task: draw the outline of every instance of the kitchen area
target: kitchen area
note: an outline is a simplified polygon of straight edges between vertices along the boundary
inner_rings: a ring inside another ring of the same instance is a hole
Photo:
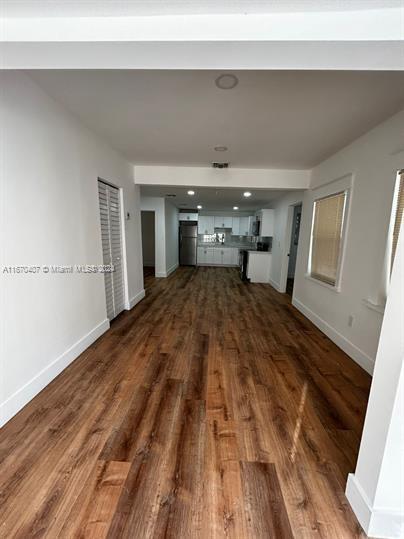
[[[269,283],[270,279],[272,239],[274,231],[274,209],[263,209],[252,212],[240,212],[236,209],[231,212],[225,212],[201,210],[187,211],[181,210],[178,215],[179,219],[179,259],[180,265],[210,266],[217,267],[238,267],[241,280],[257,283]]]

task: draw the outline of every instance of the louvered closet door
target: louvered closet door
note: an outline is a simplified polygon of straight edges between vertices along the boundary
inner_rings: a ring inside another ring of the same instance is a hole
[[[112,273],[104,273],[106,299],[107,315],[110,321],[117,316],[124,308],[124,283],[123,278],[122,255],[121,219],[119,190],[99,180],[98,184],[101,225],[103,256],[103,264],[113,264],[115,271]]]

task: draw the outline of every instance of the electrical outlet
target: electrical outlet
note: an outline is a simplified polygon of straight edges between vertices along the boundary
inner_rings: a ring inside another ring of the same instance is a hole
[[[349,315],[348,320],[348,326],[351,327],[352,327],[354,322],[354,318],[353,315]]]

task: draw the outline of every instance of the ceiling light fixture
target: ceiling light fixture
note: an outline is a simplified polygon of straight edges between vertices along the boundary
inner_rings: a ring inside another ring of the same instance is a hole
[[[233,210],[237,210],[240,208],[238,206],[234,206],[233,209]]]
[[[246,191],[246,192],[243,193],[243,196],[248,198],[249,197],[251,196],[251,192]]]
[[[215,146],[214,149],[216,152],[224,152],[228,150],[228,147],[224,146]]]
[[[232,89],[236,87],[239,81],[237,77],[233,74],[229,74],[225,73],[218,76],[215,80],[215,85],[220,89],[227,90]]]
[[[187,191],[187,194],[191,196],[192,196],[196,193],[192,190],[188,190],[190,191]]]
[[[197,205],[197,209],[202,209],[202,205]]]

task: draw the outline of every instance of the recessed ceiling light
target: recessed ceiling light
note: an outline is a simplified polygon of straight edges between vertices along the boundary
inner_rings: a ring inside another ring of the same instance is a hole
[[[192,190],[189,190],[187,193],[188,195],[192,196],[196,193]]]
[[[197,209],[202,209],[202,205],[197,205]]]
[[[227,90],[232,89],[237,86],[237,85],[239,81],[237,77],[233,74],[229,74],[225,73],[226,74],[222,74],[215,79],[215,83],[218,88],[220,89]]]
[[[243,193],[244,197],[250,197],[251,196],[251,192],[246,191],[246,192]]]
[[[224,146],[215,146],[214,149],[215,151],[220,152],[224,152],[228,150],[228,147]]]
[[[233,210],[237,210],[240,208],[238,206],[234,206],[233,209]]]

